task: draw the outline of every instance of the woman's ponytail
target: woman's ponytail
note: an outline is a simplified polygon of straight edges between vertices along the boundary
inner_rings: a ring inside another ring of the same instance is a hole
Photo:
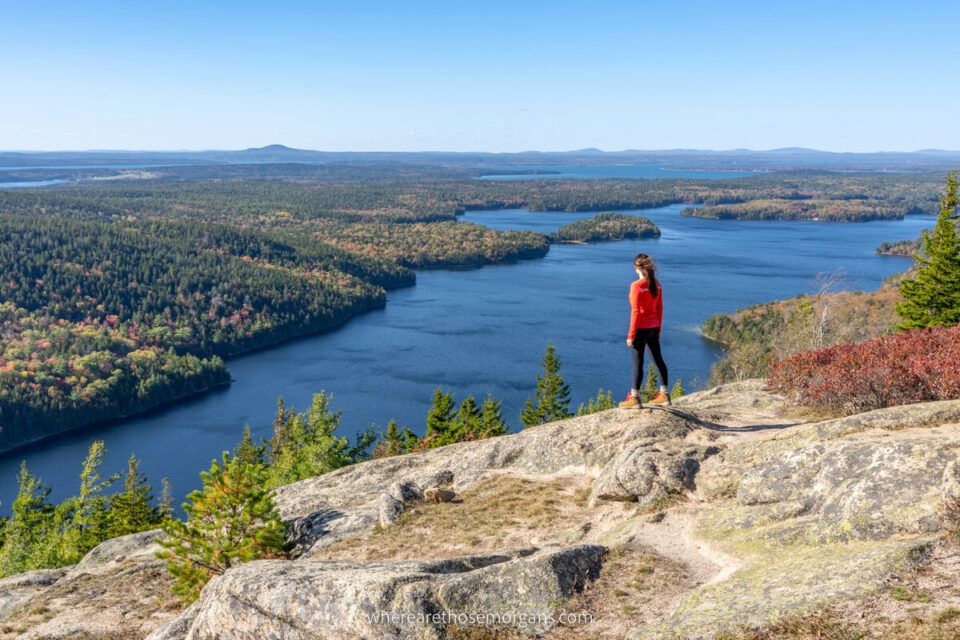
[[[635,258],[635,267],[639,269],[647,283],[650,292],[653,297],[659,296],[659,286],[656,277],[656,271],[654,261],[649,255],[640,253]]]

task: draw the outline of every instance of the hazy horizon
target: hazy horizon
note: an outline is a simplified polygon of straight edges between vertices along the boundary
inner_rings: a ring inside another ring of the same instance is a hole
[[[454,151],[438,149],[407,150],[391,149],[372,149],[368,150],[350,149],[313,149],[298,145],[279,143],[270,143],[262,146],[249,146],[233,148],[111,148],[67,149],[0,149],[0,153],[42,154],[47,153],[190,153],[230,153],[261,150],[273,147],[282,147],[288,150],[322,153],[355,154],[371,153],[406,154],[489,154],[504,155],[597,153],[610,154],[701,153],[723,154],[742,153],[770,153],[799,151],[832,154],[918,154],[930,153],[960,154],[960,149],[934,148],[908,149],[880,149],[857,151],[820,149],[801,145],[761,149],[742,147],[719,149],[684,147],[676,148],[641,149],[637,148],[604,149],[593,147],[548,150],[542,149],[527,149],[516,151],[473,149]]]

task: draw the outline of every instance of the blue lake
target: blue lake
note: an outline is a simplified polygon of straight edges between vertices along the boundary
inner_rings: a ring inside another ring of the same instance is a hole
[[[641,250],[656,257],[665,291],[664,351],[671,373],[691,389],[706,380],[719,351],[699,334],[699,326],[709,315],[809,291],[817,274],[844,268],[846,289],[874,289],[888,276],[906,269],[908,259],[875,256],[874,248],[882,241],[917,237],[921,229],[932,225],[933,217],[915,216],[898,222],[845,223],[714,221],[680,216],[680,205],[638,212],[653,219],[662,229],[662,238],[584,245],[553,245],[545,258],[470,270],[442,270],[419,272],[417,286],[388,293],[387,308],[357,317],[340,329],[232,359],[228,364],[236,381],[230,387],[146,416],[76,432],[0,457],[0,509],[6,512],[16,492],[15,478],[20,459],[54,488],[54,499],[76,493],[80,463],[92,439],[104,439],[108,449],[105,471],[121,470],[128,455],[135,452],[156,487],[163,476],[170,477],[178,499],[198,484],[198,472],[223,450],[232,448],[247,423],[257,435],[268,435],[278,395],[299,408],[307,408],[312,393],[323,388],[334,394],[334,405],[344,410],[343,432],[351,435],[375,423],[383,426],[391,417],[421,432],[433,390],[440,384],[458,397],[490,393],[503,400],[504,416],[516,426],[521,405],[532,392],[546,342],[554,342],[577,404],[604,387],[621,397],[628,386],[629,358],[624,342],[628,321],[627,289],[633,276],[632,257]],[[467,213],[462,219],[501,229],[528,229],[547,233],[568,222],[593,215],[504,210]]]

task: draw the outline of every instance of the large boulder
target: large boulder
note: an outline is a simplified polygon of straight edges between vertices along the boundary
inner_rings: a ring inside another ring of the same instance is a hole
[[[156,630],[148,640],[250,640],[262,638],[283,638],[287,640],[344,640],[370,638],[387,640],[403,638],[440,639],[447,624],[467,619],[464,615],[488,612],[499,614],[490,627],[546,631],[552,628],[552,613],[570,596],[598,576],[605,548],[586,545],[559,549],[525,550],[428,562],[403,561],[375,563],[263,560],[233,568],[207,585],[196,604],[181,615],[181,619]]]
[[[581,545],[564,549],[554,553],[542,554],[503,563],[498,563],[475,571],[458,574],[442,582],[437,590],[437,598],[443,609],[462,621],[477,621],[474,625],[497,629],[514,629],[528,635],[548,633],[553,627],[552,616],[559,603],[584,589],[588,582],[597,579],[606,548],[594,545]]]
[[[293,557],[299,557],[313,550],[319,550],[355,535],[371,530],[378,524],[380,516],[380,506],[378,502],[369,502],[357,506],[341,508],[322,508],[306,516],[288,520],[287,547]]]
[[[164,536],[162,530],[156,529],[122,536],[105,541],[87,553],[81,561],[70,570],[66,577],[71,579],[84,574],[95,575],[101,575],[113,572],[132,563],[151,562],[157,560],[156,555],[161,549],[159,542]]]
[[[642,506],[649,506],[671,495],[678,495],[695,488],[694,479],[702,461],[718,452],[720,448],[687,445],[681,442],[659,441],[647,441],[626,449],[607,464],[594,483],[590,500],[593,505],[599,500],[617,500],[637,502]]]
[[[381,527],[387,527],[393,524],[402,513],[404,509],[404,503],[396,498],[388,492],[380,495],[377,503],[378,511],[378,522]]]

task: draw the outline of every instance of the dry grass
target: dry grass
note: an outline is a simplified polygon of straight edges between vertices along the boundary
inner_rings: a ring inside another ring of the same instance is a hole
[[[105,575],[81,575],[73,579],[56,583],[4,620],[0,626],[0,640],[18,638],[27,630],[48,622],[59,629],[53,636],[67,640],[129,640],[144,638],[151,630],[175,616],[183,606],[170,592],[172,581],[164,566],[158,560],[124,567]]]
[[[684,567],[652,552],[641,545],[633,543],[611,549],[605,559],[599,578],[565,604],[562,610],[568,614],[589,614],[589,622],[567,626],[560,626],[547,636],[552,640],[612,639],[624,637],[628,630],[659,620],[669,612],[680,598],[695,586]]]
[[[342,541],[325,550],[314,558],[369,560],[442,558],[553,543],[573,543],[578,536],[577,527],[571,529],[570,522],[582,523],[589,520],[587,504],[590,489],[588,478],[566,477],[542,481],[510,474],[498,474],[490,476],[448,503],[419,503],[408,508],[390,528],[379,528],[363,536]]]

